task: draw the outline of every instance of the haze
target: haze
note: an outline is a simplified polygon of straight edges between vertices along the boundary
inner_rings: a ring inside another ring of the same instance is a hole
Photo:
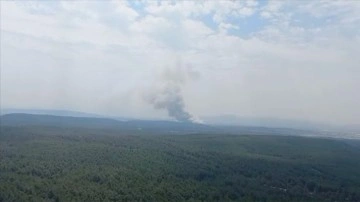
[[[181,101],[176,106],[185,111],[180,117],[189,118],[186,113],[194,117],[211,116],[230,114],[245,117],[269,117],[298,119],[343,124],[355,124],[360,122],[360,56],[360,1],[178,1],[174,2],[166,1],[61,1],[1,1],[1,108],[66,109],[115,116],[124,116],[142,118],[168,118],[168,107],[162,106],[174,96]],[[158,98],[170,84],[177,93]]]

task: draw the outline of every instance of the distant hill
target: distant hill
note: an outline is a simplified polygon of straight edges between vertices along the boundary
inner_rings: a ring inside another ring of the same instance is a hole
[[[237,126],[211,125],[191,123],[186,123],[171,121],[141,120],[135,120],[123,121],[107,118],[81,117],[56,116],[52,115],[29,114],[18,113],[8,114],[0,116],[0,122],[1,126],[50,127],[78,128],[95,129],[102,129],[111,130],[117,133],[142,134],[205,134],[217,134],[260,135],[305,136],[335,137],[338,138],[353,138],[360,139],[359,135],[351,133],[342,133],[325,131],[298,129],[246,126]]]
[[[6,114],[0,117],[1,125],[20,126],[45,126],[68,127],[95,128],[101,128],[121,130],[143,132],[176,134],[191,133],[220,133],[243,134],[264,134],[295,135],[299,134],[299,130],[283,129],[276,128],[256,127],[235,126],[207,125],[203,124],[189,123],[170,121],[142,120],[135,120],[123,121],[107,118],[81,117],[76,117],[60,116],[36,114],[12,113],[14,114]]]
[[[224,125],[243,126],[261,127],[278,128],[289,128],[298,129],[315,130],[334,129],[334,126],[327,124],[310,122],[310,121],[299,120],[285,119],[271,118],[251,117],[239,117],[235,115],[223,115],[219,116],[200,117],[208,124]]]
[[[201,126],[202,125],[231,126],[245,127],[278,128],[287,128],[305,130],[316,130],[339,131],[343,131],[355,133],[360,133],[360,125],[335,126],[333,125],[302,120],[283,119],[275,118],[249,117],[241,117],[234,115],[221,115],[217,116],[213,116],[201,117],[205,124],[193,124],[191,123],[187,125],[192,127],[195,125]],[[76,111],[64,110],[40,109],[0,109],[0,115],[13,114],[22,114],[45,115],[57,116],[72,117],[98,118],[111,119],[121,121],[129,121],[129,125],[137,125],[141,124],[146,125],[147,128],[160,127],[158,126],[164,127],[165,124],[167,127],[172,126],[174,127],[183,126],[187,124],[174,121],[158,120],[153,120],[135,119],[127,117],[116,117]]]
[[[66,110],[62,110],[42,109],[12,109],[8,108],[10,109],[1,109],[0,112],[1,113],[0,115],[11,114],[17,113],[28,114],[50,115],[59,116],[79,117],[105,117],[97,114],[83,112]]]
[[[122,121],[114,119],[108,118],[82,117],[56,116],[52,115],[34,114],[14,113],[12,114],[5,114],[0,117],[0,124],[8,126],[43,126],[70,127],[93,128],[100,128],[116,130],[129,131],[137,131],[137,133],[147,133],[147,132],[163,134],[164,133],[169,133],[173,134],[182,133],[188,133],[211,132],[217,131],[218,129],[208,125],[170,121],[141,120],[136,120]]]
[[[112,119],[105,118],[83,117],[59,116],[50,115],[34,114],[15,113],[9,114],[2,115],[0,119],[1,121],[1,125],[31,126],[33,125],[42,126],[66,126],[71,127],[75,126],[80,127],[112,127],[116,126],[122,122]]]
[[[113,117],[107,116],[91,113],[81,112],[77,111],[65,110],[42,109],[14,109],[8,108],[6,109],[1,109],[0,111],[0,115],[13,114],[25,114],[44,115],[62,116],[73,117],[79,117],[98,118],[110,118],[123,121],[126,120],[130,120],[130,118],[120,117]]]

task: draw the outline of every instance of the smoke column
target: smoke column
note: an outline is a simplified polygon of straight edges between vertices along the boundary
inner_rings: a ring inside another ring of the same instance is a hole
[[[188,79],[195,79],[199,77],[199,73],[195,71],[189,66],[184,67],[179,64],[174,69],[166,68],[158,80],[159,84],[152,90],[148,91],[144,99],[156,109],[161,109],[166,110],[169,116],[181,122],[201,122],[196,120],[193,115],[186,110],[185,103],[182,94],[181,89]]]

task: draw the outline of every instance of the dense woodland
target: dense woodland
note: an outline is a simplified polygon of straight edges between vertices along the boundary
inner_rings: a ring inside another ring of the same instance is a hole
[[[177,135],[129,134],[120,130],[92,129],[69,127],[21,126],[1,126],[0,143],[0,201],[360,201],[360,142],[353,140],[327,139],[285,136],[264,135],[190,134]]]

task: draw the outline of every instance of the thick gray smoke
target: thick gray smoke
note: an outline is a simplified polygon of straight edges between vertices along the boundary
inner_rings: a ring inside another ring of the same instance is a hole
[[[199,77],[198,72],[193,71],[190,66],[184,67],[178,64],[177,67],[172,69],[166,69],[162,74],[158,80],[158,85],[154,85],[154,89],[150,90],[145,97],[146,101],[152,105],[156,109],[162,109],[167,110],[168,115],[173,118],[179,121],[184,122],[199,122],[193,115],[186,110],[185,103],[181,91],[183,86],[187,80],[191,79],[195,79]]]
[[[185,107],[183,98],[181,94],[180,88],[177,86],[166,86],[165,88],[160,91],[157,92],[157,94],[153,94],[149,95],[148,99],[149,103],[153,105],[156,109],[163,109],[167,110],[169,116],[174,118],[179,121],[183,122],[187,122],[192,121],[192,115],[186,111],[185,112]]]

